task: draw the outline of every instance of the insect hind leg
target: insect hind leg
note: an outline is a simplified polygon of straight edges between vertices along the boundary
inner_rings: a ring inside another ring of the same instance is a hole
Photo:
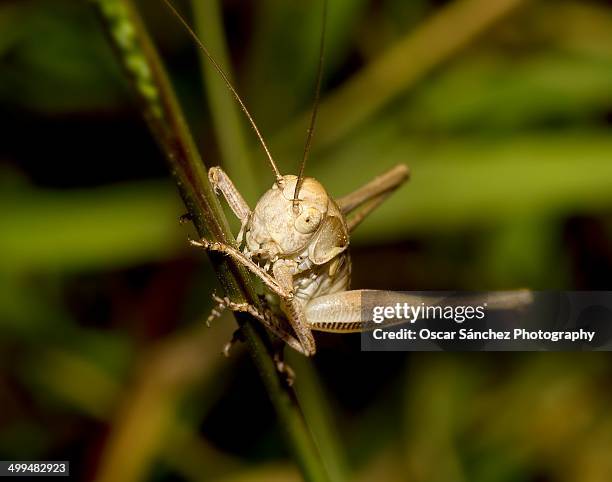
[[[290,347],[303,354],[308,356],[308,354],[299,341],[286,329],[282,325],[282,323],[275,314],[268,310],[263,312],[253,305],[246,303],[239,303],[233,302],[226,297],[222,298],[213,294],[213,298],[217,303],[216,311],[226,309],[237,312],[247,313],[259,321],[278,338],[289,345]],[[224,354],[231,347],[232,343],[231,341],[228,348],[224,349]]]

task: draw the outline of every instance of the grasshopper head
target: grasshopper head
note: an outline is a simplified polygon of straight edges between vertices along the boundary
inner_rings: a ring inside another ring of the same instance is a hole
[[[298,176],[284,175],[280,186],[275,183],[262,197],[255,207],[246,236],[247,244],[251,250],[264,249],[272,256],[286,257],[306,252],[311,261],[317,264],[325,263],[346,249],[348,245],[348,234],[346,222],[340,210],[333,199],[328,195],[321,183],[310,177],[305,177],[299,192],[299,202],[294,206],[293,200]]]

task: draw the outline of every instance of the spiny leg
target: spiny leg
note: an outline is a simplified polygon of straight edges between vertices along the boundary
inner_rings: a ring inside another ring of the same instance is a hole
[[[281,307],[286,316],[289,323],[300,343],[302,350],[298,350],[307,356],[315,355],[316,351],[316,346],[311,327],[307,324],[305,312],[301,302],[295,298],[291,298],[281,297]],[[293,276],[291,273],[291,262],[284,260],[279,260],[274,263],[272,270],[275,278],[281,287],[288,289],[293,286]]]
[[[207,317],[206,322],[207,327],[211,327],[211,321],[221,316],[223,311],[229,306],[230,300],[226,297],[222,298],[213,293],[212,296],[215,306],[211,310],[211,314]],[[232,346],[239,341],[242,341],[242,338],[240,329],[237,329],[233,332],[231,340],[225,344],[222,352],[225,357],[229,357]]]
[[[248,258],[234,247],[218,242],[214,242],[204,239],[199,240],[201,241],[189,240],[192,245],[223,254],[228,256],[245,267],[254,274],[259,277],[266,286],[281,297],[285,299],[292,299],[293,295],[292,288],[281,287],[277,281],[259,266]]]
[[[283,328],[281,323],[277,320],[272,312],[268,311],[262,312],[256,307],[248,303],[239,303],[233,302],[226,297],[223,298],[213,295],[213,299],[217,302],[217,306],[223,309],[229,309],[235,312],[247,313],[259,321],[278,338],[300,353],[307,355],[304,351],[301,344],[293,335]],[[236,340],[233,338],[224,349],[224,353],[228,352],[232,345]]]
[[[219,318],[226,307],[225,301],[214,293],[212,295],[213,300],[216,304],[211,310],[211,311],[205,322],[208,328],[213,320]]]

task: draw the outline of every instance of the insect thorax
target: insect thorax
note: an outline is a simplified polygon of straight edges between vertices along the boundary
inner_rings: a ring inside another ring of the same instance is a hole
[[[350,286],[351,262],[349,253],[345,251],[323,265],[313,265],[294,276],[294,290],[296,298],[305,304],[313,298],[348,290]]]

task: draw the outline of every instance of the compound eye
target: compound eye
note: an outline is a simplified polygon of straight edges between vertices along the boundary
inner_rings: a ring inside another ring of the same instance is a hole
[[[321,221],[322,217],[322,213],[314,208],[311,207],[306,209],[296,218],[295,222],[295,226],[296,230],[302,234],[309,234],[315,231],[318,227]]]

